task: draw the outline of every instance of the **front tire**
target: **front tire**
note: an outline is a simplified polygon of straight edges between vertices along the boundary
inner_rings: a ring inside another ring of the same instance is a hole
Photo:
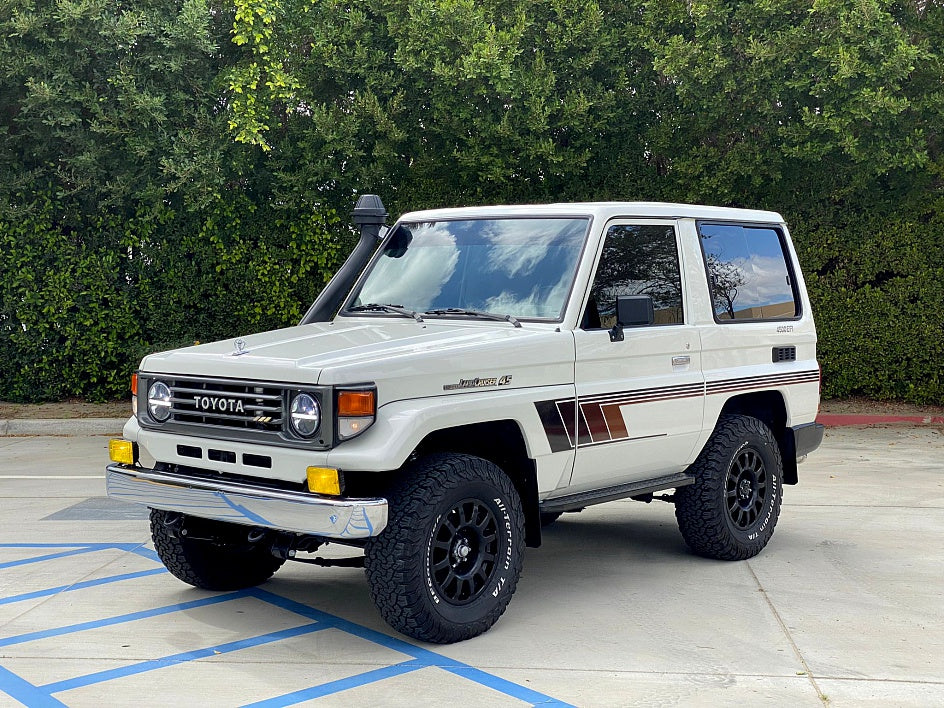
[[[365,567],[371,595],[383,618],[397,631],[419,640],[445,644],[472,638],[488,630],[504,612],[515,590],[521,570],[524,545],[524,517],[519,496],[511,480],[493,463],[473,456],[456,454],[435,454],[420,460],[405,470],[403,477],[389,495],[390,511],[388,525],[380,535],[370,540],[365,550]]]
[[[272,555],[265,544],[252,544],[248,542],[249,527],[195,518],[186,519],[186,527],[191,534],[202,538],[189,538],[179,533],[181,515],[164,510],[150,509],[150,529],[156,552],[167,569],[177,578],[195,587],[208,590],[233,590],[256,586],[271,577],[285,561]]]
[[[695,475],[695,484],[677,489],[675,494],[676,516],[680,530],[688,546],[698,555],[721,560],[742,560],[755,556],[766,546],[774,531],[779,515],[782,497],[783,464],[778,444],[772,432],[761,420],[747,416],[722,416],[704,449],[689,471]]]

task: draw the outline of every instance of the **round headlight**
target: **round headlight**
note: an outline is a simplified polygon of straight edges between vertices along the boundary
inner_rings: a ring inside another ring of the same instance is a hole
[[[164,422],[168,420],[171,414],[171,393],[169,387],[164,383],[159,381],[152,384],[148,391],[147,402],[148,412],[153,419],[159,422]]]
[[[290,412],[291,425],[294,432],[303,437],[309,437],[315,434],[319,428],[321,415],[319,403],[311,395],[304,393],[299,393],[292,401]]]

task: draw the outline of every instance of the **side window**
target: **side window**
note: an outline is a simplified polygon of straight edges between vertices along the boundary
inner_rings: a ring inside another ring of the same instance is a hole
[[[699,233],[710,285],[715,319],[719,321],[732,320],[772,320],[793,318],[799,315],[799,307],[793,280],[788,265],[782,236],[779,230],[771,227],[759,227],[722,224],[699,224]]]
[[[673,225],[613,225],[607,232],[600,260],[591,290],[591,294],[582,323],[583,329],[609,328],[616,324],[616,303],[618,295],[648,295],[653,299],[655,325],[667,325],[683,323],[682,291],[676,235]]]

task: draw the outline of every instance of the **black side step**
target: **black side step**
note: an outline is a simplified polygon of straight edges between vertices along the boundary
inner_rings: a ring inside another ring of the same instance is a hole
[[[694,477],[685,473],[678,473],[672,475],[629,483],[621,485],[548,499],[540,503],[539,508],[541,513],[561,512],[577,509],[592,505],[640,495],[649,494],[667,489],[685,486],[694,483]]]

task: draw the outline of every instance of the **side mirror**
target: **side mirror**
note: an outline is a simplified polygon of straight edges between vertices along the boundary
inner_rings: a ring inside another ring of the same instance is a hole
[[[624,341],[623,327],[632,327],[646,326],[654,324],[654,307],[652,297],[648,295],[622,295],[617,297],[616,309],[617,317],[617,324],[609,331],[611,342]]]

